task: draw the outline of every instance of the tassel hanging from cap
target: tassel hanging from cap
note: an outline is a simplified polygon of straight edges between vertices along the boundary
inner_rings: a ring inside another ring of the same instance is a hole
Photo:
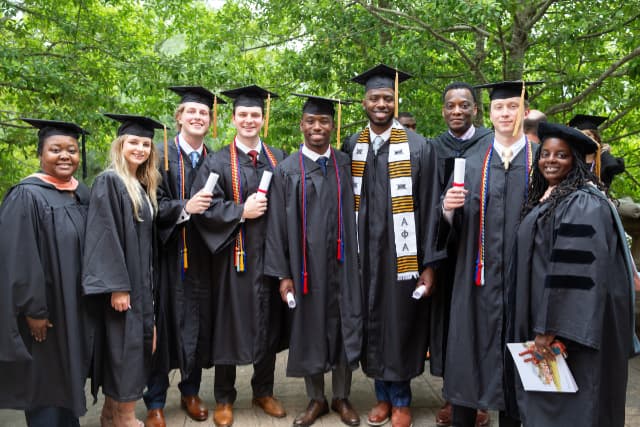
[[[522,88],[520,97],[520,101],[513,132],[511,136],[517,136],[522,126],[525,105],[524,104],[525,102],[526,84],[524,80],[522,82]]]
[[[397,120],[398,117],[399,103],[399,95],[398,91],[399,87],[399,76],[397,71],[397,69],[395,73],[394,90],[394,116]]]
[[[342,104],[339,99],[338,102],[337,122],[336,141],[336,146],[339,148],[341,145],[341,122],[342,108]]]
[[[270,92],[267,96],[266,114],[265,117],[264,134],[264,138],[266,139],[268,135],[269,120],[270,112],[270,108],[271,96]]]
[[[217,116],[217,111],[218,103],[217,96],[214,95],[213,108],[213,121],[212,132],[212,136],[214,139],[217,138],[217,121],[218,123]]]
[[[167,129],[165,124],[163,127],[163,134],[164,154],[164,170],[167,171],[169,170],[168,153],[168,148]]]

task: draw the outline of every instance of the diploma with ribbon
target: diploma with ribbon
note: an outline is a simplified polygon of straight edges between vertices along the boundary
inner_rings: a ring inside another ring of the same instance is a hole
[[[256,196],[258,198],[265,198],[269,188],[272,176],[272,172],[268,171],[265,170],[262,175],[261,180],[259,184]]]

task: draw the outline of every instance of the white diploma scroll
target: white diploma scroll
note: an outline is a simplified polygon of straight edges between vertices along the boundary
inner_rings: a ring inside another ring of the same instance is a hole
[[[453,176],[454,174],[453,183],[453,187],[464,187],[465,170],[466,162],[465,158],[455,158],[454,163],[454,169]]]
[[[426,286],[425,285],[421,285],[415,289],[412,294],[412,298],[416,299],[417,300],[421,299],[424,294],[426,290]]]
[[[203,188],[204,191],[208,193],[212,193],[219,178],[219,176],[217,173],[211,172]]]
[[[286,296],[288,308],[292,309],[296,308],[296,303],[295,298],[292,292],[288,292]]]
[[[269,171],[264,171],[262,175],[260,183],[257,192],[257,198],[265,198],[269,188],[271,179],[273,174]]]

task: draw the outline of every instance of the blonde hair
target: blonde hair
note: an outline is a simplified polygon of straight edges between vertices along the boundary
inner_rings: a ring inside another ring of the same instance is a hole
[[[111,146],[110,155],[111,163],[109,167],[121,178],[132,201],[134,217],[139,221],[142,221],[139,215],[140,210],[143,204],[143,200],[139,191],[139,185],[141,183],[152,204],[155,213],[158,207],[156,192],[160,182],[161,176],[157,169],[158,159],[157,151],[153,143],[151,145],[150,155],[148,159],[136,169],[136,176],[131,175],[127,162],[123,154],[123,146],[125,142],[132,135],[121,135],[114,140]]]
[[[181,130],[182,125],[180,124],[178,119],[180,115],[184,112],[185,107],[185,103],[180,103],[182,104],[179,104],[174,113],[174,117],[176,121],[176,127],[179,133]],[[210,120],[213,120],[213,111],[210,107],[209,110],[209,116]]]

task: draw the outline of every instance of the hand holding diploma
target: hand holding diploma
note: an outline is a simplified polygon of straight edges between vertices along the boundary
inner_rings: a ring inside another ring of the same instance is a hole
[[[464,189],[464,182],[466,161],[462,158],[456,158],[454,165],[454,174],[453,185],[446,193],[443,202],[443,209],[446,211],[450,211],[464,206],[465,198],[468,190]]]
[[[249,196],[245,202],[244,209],[242,217],[246,219],[254,219],[260,217],[266,212],[267,206],[267,200],[266,195],[268,191],[272,175],[271,171],[264,171],[257,192]]]
[[[212,194],[218,179],[219,175],[215,173],[211,172],[204,187],[189,199],[185,205],[185,211],[189,214],[202,214],[208,209],[211,204],[213,198]]]
[[[284,278],[280,280],[279,291],[283,302],[287,303],[287,304],[291,309],[295,308],[296,304],[295,299],[295,293],[293,280],[290,278]]]
[[[423,271],[417,281],[416,286],[412,294],[412,298],[418,300],[424,297],[428,297],[432,294],[435,289],[434,280],[434,273],[432,267],[426,267]]]
[[[256,193],[258,198],[266,198],[267,193],[269,188],[272,176],[272,172],[268,171],[264,171],[260,181],[257,193]]]

